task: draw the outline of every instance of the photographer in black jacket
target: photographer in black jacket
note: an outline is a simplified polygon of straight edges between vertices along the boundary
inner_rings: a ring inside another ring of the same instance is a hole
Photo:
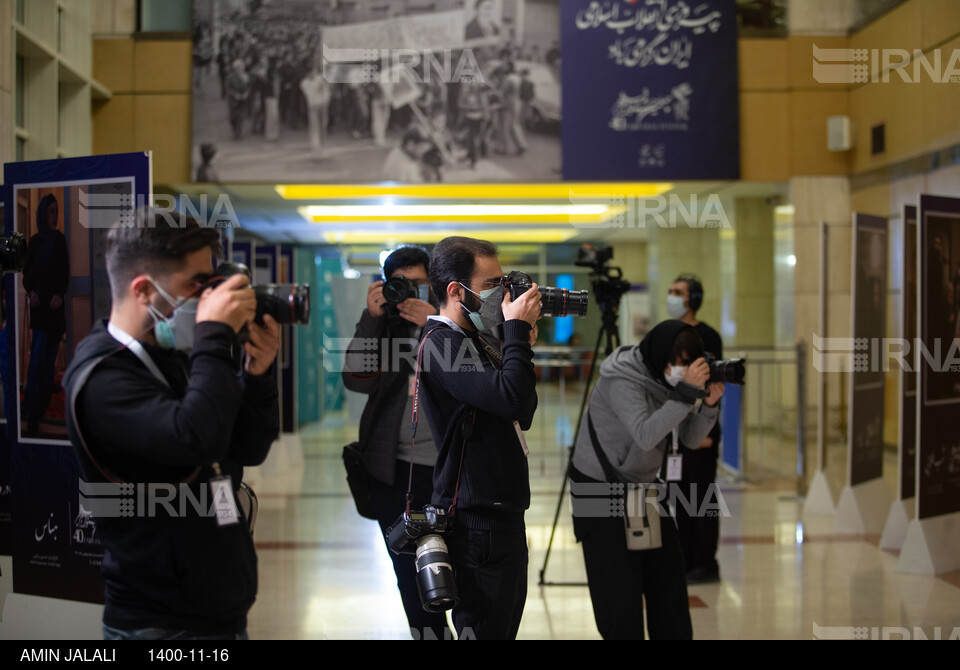
[[[389,304],[384,296],[384,281],[373,282],[368,290],[366,307],[358,323],[347,353],[342,377],[346,388],[369,396],[360,421],[360,441],[364,466],[372,479],[372,506],[383,533],[404,510],[412,463],[412,493],[416,500],[429,501],[433,488],[432,479],[437,450],[425,425],[418,432],[415,450],[411,448],[412,374],[411,355],[429,315],[437,314],[437,310],[429,301],[429,254],[421,247],[407,246],[393,251],[383,262],[383,276],[388,280],[402,277],[417,286],[418,298],[410,297],[396,305]],[[416,582],[416,569],[414,555],[389,553],[393,563],[402,602],[414,639],[442,639],[447,625],[445,615],[426,612],[422,606]],[[370,366],[370,353],[375,353],[374,364]],[[375,348],[366,346],[375,341]]]
[[[497,258],[497,248],[488,242],[462,237],[448,237],[433,249],[430,272],[431,285],[440,305],[440,314],[427,320],[423,345],[420,396],[438,448],[432,504],[446,510],[453,508],[453,530],[447,542],[461,604],[452,613],[458,635],[484,639],[515,639],[526,599],[528,558],[523,515],[530,502],[527,450],[521,431],[530,427],[537,405],[536,378],[532,357],[541,297],[536,284],[514,301],[503,285],[504,273]],[[479,333],[503,323],[502,350]],[[413,501],[420,508],[426,501]]]
[[[246,465],[261,464],[280,429],[275,359],[279,346],[279,325],[267,315],[262,326],[253,321],[258,301],[245,276],[235,275],[214,289],[205,286],[214,273],[212,258],[220,252],[219,232],[182,217],[172,227],[167,215],[140,209],[135,227],[117,227],[109,232],[106,255],[113,302],[109,321],[100,321],[79,345],[65,376],[68,431],[89,482],[129,483],[146,492],[126,514],[98,515],[95,520],[106,551],[102,566],[106,597],[103,619],[105,639],[246,639],[247,614],[257,593],[257,562],[251,532],[235,497]],[[250,339],[242,345],[237,333],[246,325]]]

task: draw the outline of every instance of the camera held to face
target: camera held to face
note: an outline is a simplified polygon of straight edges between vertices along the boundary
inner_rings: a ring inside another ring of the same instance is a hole
[[[416,299],[420,298],[417,284],[401,275],[398,275],[384,281],[382,288],[382,294],[387,303],[393,305],[397,305],[409,299]]]
[[[571,291],[567,289],[541,286],[539,290],[542,297],[542,316],[557,317],[564,317],[570,315],[582,318],[586,316],[589,299],[588,291]],[[533,281],[528,274],[518,271],[512,271],[504,279],[504,285],[509,289],[513,301],[532,287]]]
[[[308,284],[268,284],[250,287],[255,291],[257,302],[256,323],[263,325],[263,315],[268,314],[282,325],[293,324],[306,326],[309,322],[310,300],[310,289]],[[231,276],[244,273],[252,282],[252,273],[248,267],[239,263],[227,262],[219,265],[217,269],[218,278],[209,284],[214,288]]]
[[[423,607],[427,612],[438,613],[455,607],[459,600],[450,559],[443,536],[452,530],[452,521],[443,510],[427,504],[422,510],[403,514],[386,532],[386,541],[390,550],[397,554],[416,554],[417,585]]]
[[[709,383],[714,383],[718,382],[743,386],[745,383],[745,359],[732,359],[718,360],[708,352],[703,356],[710,368],[710,374]]]

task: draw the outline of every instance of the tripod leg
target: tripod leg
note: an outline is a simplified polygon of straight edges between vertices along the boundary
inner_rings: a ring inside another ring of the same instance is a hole
[[[581,427],[583,417],[589,397],[590,389],[605,329],[601,328],[598,337],[585,386],[578,417],[577,427],[573,437],[573,443],[570,448],[566,469],[563,478],[562,485],[557,504],[549,541],[544,558],[544,562],[539,574],[539,585],[545,585],[545,575],[563,503],[566,487],[575,450],[576,439]]]

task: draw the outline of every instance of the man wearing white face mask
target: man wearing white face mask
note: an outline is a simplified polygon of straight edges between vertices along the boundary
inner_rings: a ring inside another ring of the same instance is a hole
[[[598,630],[604,639],[643,639],[645,625],[651,639],[691,639],[692,633],[682,552],[674,522],[668,515],[659,519],[660,544],[641,550],[631,550],[626,542],[625,518],[611,516],[609,505],[600,510],[579,504],[577,494],[601,484],[656,484],[664,456],[675,439],[697,443],[707,435],[719,415],[717,404],[725,389],[722,383],[707,384],[711,372],[703,357],[703,344],[693,328],[677,320],[667,320],[654,327],[639,345],[619,347],[604,361],[577,438],[570,475],[576,537],[582,545],[592,603]],[[707,390],[701,405],[696,404],[705,385]]]
[[[136,227],[117,227],[109,232],[106,255],[113,302],[109,321],[100,321],[79,345],[64,378],[68,397],[66,425],[88,482],[135,485],[138,491],[125,513],[94,518],[106,552],[102,569],[105,584],[104,633],[105,639],[233,639],[246,637],[246,618],[257,591],[256,555],[247,521],[239,512],[236,495],[245,467],[262,463],[280,428],[275,360],[279,345],[279,326],[267,315],[262,326],[255,323],[256,297],[244,275],[233,276],[214,289],[203,287],[214,274],[212,259],[220,251],[219,232],[181,217],[173,227],[164,215],[146,208],[138,212]],[[247,325],[250,340],[242,345],[237,333]]]
[[[419,395],[439,451],[433,478],[433,504],[451,514],[455,528],[447,541],[460,601],[451,616],[460,639],[513,639],[517,635],[526,598],[528,561],[524,515],[530,503],[528,452],[522,431],[530,428],[537,405],[536,376],[532,359],[541,297],[536,284],[514,300],[503,288],[504,273],[498,260],[496,247],[488,242],[464,237],[449,237],[436,244],[431,258],[430,281],[440,304],[440,315],[429,318],[424,335]],[[503,347],[496,346],[481,332],[503,324]],[[418,508],[428,501],[414,501]]]

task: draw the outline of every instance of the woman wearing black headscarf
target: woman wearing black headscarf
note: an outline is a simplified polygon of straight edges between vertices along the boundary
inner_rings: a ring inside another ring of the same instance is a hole
[[[639,345],[621,347],[604,361],[578,436],[570,474],[574,505],[574,531],[582,545],[597,626],[604,639],[644,639],[644,598],[647,610],[647,628],[651,639],[691,639],[692,635],[682,551],[673,519],[661,518],[662,546],[634,552],[627,548],[624,519],[594,507],[593,512],[577,494],[591,489],[590,483],[656,483],[675,428],[684,444],[701,444],[713,426],[719,411],[717,404],[725,389],[722,383],[709,384],[708,393],[698,408],[696,403],[710,376],[709,367],[703,359],[703,343],[693,327],[675,319],[658,324]],[[616,504],[618,500],[612,495],[609,502]]]
[[[54,388],[55,363],[60,344],[66,330],[65,297],[69,282],[69,261],[65,236],[58,230],[59,210],[56,197],[50,193],[42,199],[36,211],[36,223],[38,231],[30,240],[23,272],[23,287],[27,291],[30,307],[30,326],[33,332],[25,396],[28,436],[35,436],[39,429],[40,418],[46,413]]]

